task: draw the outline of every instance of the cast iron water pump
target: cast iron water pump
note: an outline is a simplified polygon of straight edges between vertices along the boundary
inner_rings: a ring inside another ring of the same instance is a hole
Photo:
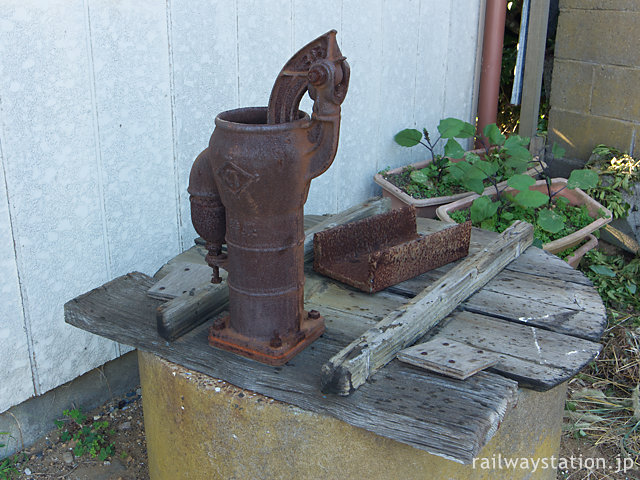
[[[282,365],[320,336],[324,330],[324,320],[316,311],[306,312],[303,307],[304,280],[303,263],[303,206],[306,201],[311,180],[328,169],[337,153],[341,105],[347,93],[350,68],[338,48],[336,32],[332,30],[305,46],[286,63],[275,81],[267,107],[243,108],[223,112],[216,117],[214,130],[207,148],[195,160],[190,176],[191,214],[194,227],[207,243],[207,262],[213,269],[212,283],[220,282],[218,267],[228,270],[229,315],[215,321],[209,332],[209,345],[237,353],[271,365]],[[307,90],[314,102],[312,117],[299,110],[299,103]],[[221,253],[224,242],[227,246],[227,255]]]

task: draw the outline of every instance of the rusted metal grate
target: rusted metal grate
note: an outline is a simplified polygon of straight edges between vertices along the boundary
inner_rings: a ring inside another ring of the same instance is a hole
[[[314,237],[314,269],[318,272],[369,293],[376,292],[461,258],[468,254],[471,228],[470,222],[452,226],[428,235],[417,234],[415,207],[411,207],[391,211],[349,224],[343,225],[317,233]]]

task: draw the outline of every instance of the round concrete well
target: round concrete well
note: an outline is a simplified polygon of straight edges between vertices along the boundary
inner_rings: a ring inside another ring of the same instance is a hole
[[[560,440],[566,383],[544,393],[520,389],[517,407],[510,411],[496,434],[482,450],[472,464],[464,465],[350,425],[332,417],[303,410],[185,368],[148,353],[138,352],[151,480],[204,479],[366,479],[370,480],[383,479],[554,479]]]

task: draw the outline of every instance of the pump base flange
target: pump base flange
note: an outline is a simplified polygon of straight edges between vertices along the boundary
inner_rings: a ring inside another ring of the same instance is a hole
[[[208,341],[210,346],[224,350],[273,366],[279,366],[283,365],[323,334],[325,329],[324,317],[310,318],[306,310],[303,314],[303,320],[299,331],[286,337],[264,341],[258,340],[239,333],[232,329],[229,324],[230,315],[217,319],[209,329]]]

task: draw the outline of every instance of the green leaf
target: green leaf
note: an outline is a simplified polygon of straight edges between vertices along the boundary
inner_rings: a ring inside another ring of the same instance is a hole
[[[524,191],[529,189],[529,187],[535,183],[534,179],[527,175],[521,174],[516,174],[509,178],[507,182],[507,185],[520,191]]]
[[[475,178],[466,178],[462,180],[464,187],[478,194],[482,194],[485,188],[482,180]]]
[[[475,132],[475,127],[469,123],[453,118],[447,118],[442,120],[441,120],[437,128],[440,134],[444,138],[469,138],[474,136]]]
[[[499,206],[498,202],[493,202],[489,197],[485,196],[481,196],[475,199],[470,208],[471,219],[473,223],[478,223],[482,222],[496,214],[497,210]]]
[[[630,294],[634,295],[636,292],[636,284],[630,281],[626,285],[627,290]]]
[[[522,145],[523,139],[517,135],[513,135],[505,140],[504,147],[505,152],[508,157],[515,160],[525,161],[527,162],[531,160],[532,156],[528,149]]]
[[[556,233],[564,228],[564,221],[562,217],[553,211],[548,209],[545,209],[539,212],[537,222],[538,226],[544,230],[551,233]]]
[[[535,190],[531,190],[527,189],[519,192],[514,198],[515,202],[523,207],[528,208],[537,208],[543,205],[549,201],[549,197],[543,193]]]
[[[395,134],[394,140],[400,145],[404,147],[412,147],[416,145],[421,141],[422,137],[422,133],[415,129],[405,129]]]
[[[465,151],[462,147],[457,141],[450,137],[444,147],[444,154],[446,157],[458,159],[459,158],[463,158]]]
[[[592,271],[599,275],[607,277],[615,277],[616,273],[608,267],[604,265],[591,265],[590,268]]]
[[[543,247],[543,243],[541,239],[536,237],[533,241],[532,246],[539,248],[541,248]]]
[[[506,150],[506,154],[508,158],[518,161],[525,162],[529,162],[532,158],[531,154],[528,149],[518,145],[519,146],[512,147]]]
[[[492,123],[485,126],[483,130],[483,135],[488,138],[491,145],[496,145],[500,146],[504,144],[506,137],[501,133],[499,129],[496,125]]]
[[[490,175],[480,166],[474,163],[465,173],[464,180],[471,179],[478,180],[482,181]]]
[[[425,169],[424,169],[413,171],[410,173],[410,177],[412,181],[418,184],[427,186],[432,184],[432,183]]]
[[[567,188],[571,189],[580,188],[584,190],[588,189],[593,188],[597,185],[598,181],[598,175],[595,171],[588,169],[581,169],[579,170],[573,170],[571,173],[567,183]]]
[[[458,136],[456,137],[459,138],[471,138],[475,137],[476,131],[476,130],[475,126],[467,122],[463,122],[464,124],[462,130]]]
[[[483,160],[478,160],[473,163],[474,167],[482,171],[485,177],[485,178],[489,176],[493,175],[498,171],[498,166],[496,163],[490,162]]]
[[[106,448],[101,448],[99,453],[98,455],[98,459],[101,461],[103,461],[107,459],[108,458],[108,454],[105,449]]]
[[[521,146],[521,137],[518,135],[513,134],[515,135],[510,135],[505,141],[504,146],[506,149],[513,148]]]
[[[521,174],[526,171],[527,167],[527,160],[516,158],[508,158],[504,163],[506,167],[507,167],[517,174]]]
[[[471,164],[466,161],[460,161],[451,164],[449,168],[449,172],[452,177],[459,181],[461,181],[464,177],[466,172],[471,168]]]
[[[552,147],[552,154],[554,158],[563,158],[565,154],[566,150],[558,145],[559,144],[554,143]]]
[[[478,154],[471,152],[465,152],[464,158],[469,162],[473,164],[474,163],[477,161],[481,160],[481,158]]]
[[[483,220],[480,224],[480,228],[491,231],[496,231],[497,214],[487,219]]]

